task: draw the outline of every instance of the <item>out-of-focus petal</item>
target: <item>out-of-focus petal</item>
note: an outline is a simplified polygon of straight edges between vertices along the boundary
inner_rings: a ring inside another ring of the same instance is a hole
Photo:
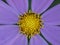
[[[31,3],[32,7],[31,5],[32,9],[32,11],[36,13],[40,14],[46,10],[52,3],[54,0],[39,0],[35,1],[37,0],[32,0],[32,5]]]
[[[13,45],[28,45],[28,41],[25,35],[23,35],[21,36],[14,41]]]
[[[11,9],[10,11],[11,8],[8,8],[8,6],[3,4],[3,2],[0,2],[0,24],[13,24],[17,23],[18,19],[18,18],[17,14],[13,13]]]
[[[22,14],[28,11],[28,0],[6,0],[10,6],[16,9],[21,13],[19,14]]]
[[[45,25],[43,29],[41,31],[42,35],[53,45],[60,45],[60,27],[58,26]]]
[[[8,41],[10,40],[14,37],[19,33],[19,29],[18,26],[14,25],[1,25],[0,28],[0,45],[5,45],[6,42],[10,42]]]
[[[48,45],[42,37],[38,35],[37,35],[33,37],[32,37],[30,41],[30,45]]]
[[[60,4],[58,5],[57,5],[51,9],[47,11],[47,12],[42,15],[42,18],[45,24],[46,23],[52,25],[60,25]]]
[[[19,15],[18,11],[13,8],[5,3],[6,2],[0,1],[0,6],[5,8],[5,9],[10,11],[16,14],[17,15]]]

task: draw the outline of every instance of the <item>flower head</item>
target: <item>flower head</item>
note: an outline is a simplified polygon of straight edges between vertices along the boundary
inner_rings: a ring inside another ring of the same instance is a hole
[[[31,0],[31,10],[32,11],[28,10],[28,2],[29,4],[28,0],[6,0],[7,4],[4,2],[0,0],[0,25],[1,23],[0,28],[0,45],[28,45],[28,41],[27,38],[31,39],[29,41],[29,45],[48,45],[49,41],[52,45],[60,45],[60,27],[57,25],[60,25],[60,4],[59,4],[48,10],[47,10],[50,5],[51,5],[54,0],[36,0],[38,1],[34,0]]]

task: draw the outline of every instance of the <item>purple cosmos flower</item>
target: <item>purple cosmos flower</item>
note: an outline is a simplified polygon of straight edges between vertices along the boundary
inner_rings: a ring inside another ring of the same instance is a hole
[[[8,3],[8,5],[2,1],[0,0],[0,24],[3,24],[1,25],[0,26],[0,45],[28,45],[28,41],[26,36],[22,34],[21,34],[19,30],[20,30],[18,25],[14,25],[18,22],[19,18],[19,16],[25,14],[25,12],[28,12],[28,0],[6,0]],[[41,19],[42,19],[44,24],[43,23],[43,27],[44,28],[40,29],[40,31],[45,38],[53,45],[60,45],[60,27],[56,25],[60,25],[60,4],[59,4],[55,6],[51,9],[50,9],[43,14],[42,14]],[[39,14],[43,13],[51,4],[54,0],[39,0],[35,1],[37,0],[32,0],[31,6],[32,10],[32,12],[37,13],[35,14]],[[48,43],[39,35],[33,35],[35,36],[31,37],[29,44],[32,45],[48,45]]]

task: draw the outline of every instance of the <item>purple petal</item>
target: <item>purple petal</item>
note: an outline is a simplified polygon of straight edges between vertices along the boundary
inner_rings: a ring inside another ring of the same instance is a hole
[[[46,39],[51,43],[53,44],[51,45],[60,45],[60,27],[57,26],[45,25],[43,29],[42,28],[41,32]]]
[[[57,5],[51,9],[47,11],[47,12],[42,15],[42,18],[45,24],[46,23],[52,25],[60,25],[60,4],[58,5]]]
[[[24,13],[28,11],[28,0],[7,0],[8,4],[12,7],[16,9],[20,12],[20,14]]]
[[[0,4],[0,24],[13,24],[17,23],[18,19],[18,18],[17,14],[13,13],[12,10],[10,12],[10,7],[8,10],[7,6],[3,5],[1,1]]]
[[[21,36],[14,41],[13,45],[28,45],[28,43],[27,38],[23,35]]]
[[[0,45],[3,45],[14,37],[18,34],[19,30],[18,26],[14,25],[3,25],[5,26],[1,25],[0,28]]]
[[[33,12],[41,14],[43,12],[51,5],[54,0],[39,0],[35,1],[37,0],[32,0],[32,10]]]
[[[13,8],[8,5],[2,1],[0,1],[0,6],[4,7],[7,11],[7,9],[10,11],[18,15],[20,14]]]
[[[30,41],[30,45],[48,45],[41,36],[37,35],[33,37],[32,37]]]

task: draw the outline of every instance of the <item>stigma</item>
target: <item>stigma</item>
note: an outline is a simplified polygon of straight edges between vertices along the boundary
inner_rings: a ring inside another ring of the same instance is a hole
[[[34,13],[31,11],[30,11],[26,13],[20,16],[19,15],[19,20],[17,24],[18,24],[20,31],[19,29],[20,33],[23,33],[21,34],[25,35],[29,38],[31,38],[31,37],[36,35],[39,34],[40,34],[40,30],[43,26],[42,19],[41,20],[41,15]]]

